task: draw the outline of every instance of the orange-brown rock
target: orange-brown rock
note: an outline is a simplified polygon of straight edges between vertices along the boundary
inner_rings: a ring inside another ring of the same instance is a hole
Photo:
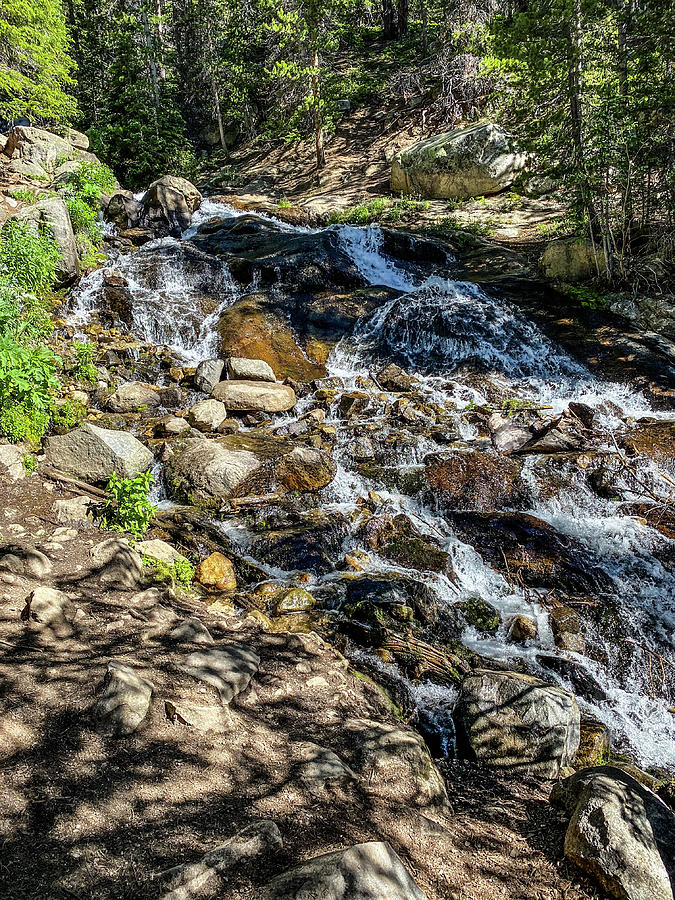
[[[209,591],[231,592],[237,589],[236,575],[231,560],[218,552],[214,552],[198,565],[195,572],[195,580]]]

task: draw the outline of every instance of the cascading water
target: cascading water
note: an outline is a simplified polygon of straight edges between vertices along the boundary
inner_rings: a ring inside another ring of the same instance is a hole
[[[386,430],[388,424],[381,412],[381,387],[368,384],[367,373],[381,362],[397,361],[418,379],[418,393],[454,413],[456,429],[464,445],[481,447],[480,438],[462,413],[473,405],[487,404],[492,387],[557,414],[573,399],[593,406],[610,443],[622,416],[655,415],[643,395],[624,385],[600,381],[547,337],[513,305],[469,283],[411,274],[383,252],[383,232],[377,227],[330,226],[339,233],[340,245],[368,284],[398,291],[335,347],[328,360],[329,374],[342,378],[346,388],[359,387],[374,399],[370,425]],[[490,601],[506,619],[523,613],[538,621],[538,636],[523,645],[508,642],[505,625],[489,638],[469,628],[462,639],[483,656],[520,661],[530,669],[569,687],[575,687],[568,671],[549,664],[565,658],[595,686],[595,694],[581,697],[582,707],[609,726],[618,744],[626,744],[640,762],[675,768],[675,719],[664,697],[650,696],[648,680],[633,655],[629,668],[600,628],[588,636],[597,651],[593,658],[556,649],[543,596],[535,590],[520,588],[488,565],[474,547],[460,539],[438,511],[358,470],[348,450],[355,435],[336,416],[338,473],[325,493],[328,507],[352,511],[358,499],[374,490],[396,510],[412,518],[421,533],[432,535],[451,555],[457,583],[440,574],[413,572],[449,606],[466,597],[479,595]],[[621,510],[618,502],[600,499],[572,474],[553,499],[541,493],[536,466],[527,463],[524,470],[533,502],[529,512],[591,549],[612,583],[611,596],[597,601],[613,606],[628,638],[670,656],[675,639],[675,579],[662,557],[669,540]],[[218,355],[217,321],[224,308],[240,296],[224,261],[202,259],[178,240],[153,241],[132,253],[116,253],[109,262],[127,282],[132,297],[133,331],[146,340],[170,347],[187,363]],[[409,686],[423,718],[443,726],[454,699],[454,692],[427,683]],[[76,322],[86,321],[101,303],[105,274],[100,270],[84,279],[74,294],[73,317]],[[428,452],[441,449],[434,437],[415,434],[405,451],[397,449],[391,466],[418,467]],[[182,238],[189,239],[208,218],[243,215],[230,207],[206,200]],[[671,488],[661,472],[641,470],[653,490],[666,497]],[[373,553],[365,568],[371,572],[403,571]],[[248,554],[250,534],[232,527],[229,533]]]

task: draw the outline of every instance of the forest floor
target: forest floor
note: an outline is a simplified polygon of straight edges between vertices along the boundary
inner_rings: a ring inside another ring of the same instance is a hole
[[[404,203],[390,191],[389,180],[392,159],[400,151],[437,131],[426,126],[424,110],[373,106],[360,108],[344,116],[327,140],[325,169],[317,170],[314,145],[311,140],[290,144],[255,146],[244,145],[231,154],[225,167],[207,177],[208,188],[222,194],[234,194],[239,204],[279,211],[287,218],[304,216],[320,224],[352,208],[386,199],[391,206],[382,210],[381,220],[422,229],[450,232],[465,229],[515,249],[535,252],[560,230],[565,214],[565,205],[553,197],[532,199],[507,192],[460,203],[444,200]]]

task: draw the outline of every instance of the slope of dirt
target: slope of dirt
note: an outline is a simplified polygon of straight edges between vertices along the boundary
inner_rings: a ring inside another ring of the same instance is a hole
[[[35,474],[23,480],[1,482],[0,544],[42,548],[53,567],[41,580],[3,572],[0,587],[0,752],[2,857],[0,895],[7,900],[161,897],[162,872],[182,862],[192,862],[248,824],[267,818],[278,824],[284,848],[236,871],[224,895],[233,900],[251,900],[269,877],[315,855],[363,841],[388,839],[431,900],[510,898],[526,900],[587,900],[598,895],[562,857],[564,824],[546,800],[551,785],[528,779],[509,779],[462,762],[442,763],[450,803],[414,798],[396,766],[362,772],[347,719],[367,719],[398,726],[403,737],[408,733],[379,689],[355,673],[343,657],[314,634],[271,634],[225,606],[208,606],[196,597],[177,597],[163,587],[146,593],[106,589],[90,557],[91,547],[110,537],[90,524],[59,526],[54,517],[54,500],[69,496]],[[243,645],[260,655],[261,664],[250,685],[228,706],[222,707],[214,689],[188,675],[181,666],[196,646],[179,642],[170,634],[178,622],[195,617],[209,629],[216,646]],[[106,737],[91,715],[110,659],[125,662],[155,685],[149,712],[140,730],[125,737]],[[20,618],[26,597],[39,584],[60,589],[69,597],[73,633],[68,635]],[[356,773],[354,778],[320,783],[307,776],[302,759],[308,741],[332,751]]]

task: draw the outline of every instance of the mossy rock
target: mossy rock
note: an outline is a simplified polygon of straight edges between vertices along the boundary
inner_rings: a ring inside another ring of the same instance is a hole
[[[501,618],[499,613],[494,606],[487,601],[480,597],[472,597],[459,604],[467,624],[474,627],[480,632],[490,634],[495,634],[501,623]]]

